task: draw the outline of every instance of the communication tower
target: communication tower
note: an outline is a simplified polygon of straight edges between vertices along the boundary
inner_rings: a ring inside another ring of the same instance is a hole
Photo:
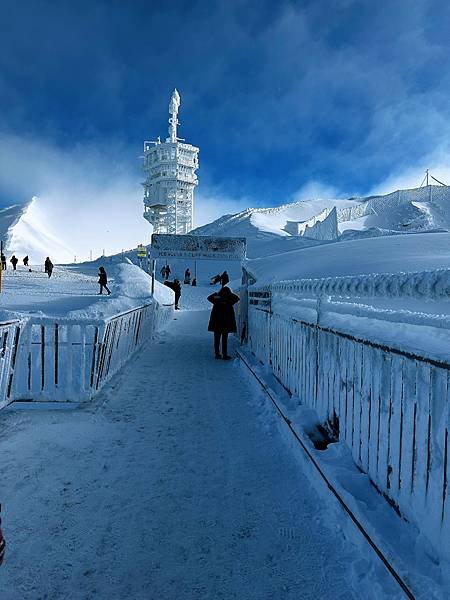
[[[146,178],[143,184],[144,190],[144,216],[153,226],[154,233],[187,234],[193,227],[194,189],[198,184],[196,173],[198,166],[198,148],[189,144],[177,137],[178,113],[180,102],[180,96],[176,88],[172,94],[169,106],[169,135],[164,143],[159,138],[154,142],[144,141],[144,163],[143,167]]]

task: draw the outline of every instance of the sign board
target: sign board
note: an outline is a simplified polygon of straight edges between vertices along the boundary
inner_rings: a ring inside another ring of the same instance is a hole
[[[206,259],[235,260],[242,261],[246,256],[246,238],[217,237],[192,235],[156,234],[152,234],[150,254],[152,259],[164,257]]]
[[[141,244],[137,246],[137,257],[140,258],[145,258],[147,255],[147,247]]]

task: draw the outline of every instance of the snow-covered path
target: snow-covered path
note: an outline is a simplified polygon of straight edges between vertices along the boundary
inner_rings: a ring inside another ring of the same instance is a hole
[[[218,600],[345,599],[368,597],[367,588],[356,591],[357,582],[372,567],[330,522],[330,514],[301,471],[293,451],[279,431],[277,422],[237,362],[215,361],[212,357],[212,341],[206,331],[207,311],[181,311],[155,344],[147,346],[128,368],[124,369],[88,408],[73,410],[6,410],[0,414],[1,498],[8,546],[7,559],[0,572],[0,597],[4,600],[51,599],[166,600],[197,599]],[[383,597],[377,589],[373,597]]]

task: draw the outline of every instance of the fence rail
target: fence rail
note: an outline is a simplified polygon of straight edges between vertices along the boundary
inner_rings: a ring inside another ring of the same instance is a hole
[[[413,520],[425,535],[446,557],[450,559],[450,500],[449,496],[450,362],[445,359],[437,360],[430,353],[411,350],[398,344],[384,343],[365,335],[330,326],[333,321],[333,304],[311,296],[314,290],[336,289],[331,280],[326,282],[277,284],[271,287],[249,292],[248,315],[248,345],[253,354],[270,369],[287,390],[316,411],[321,423],[339,423],[339,439],[347,445],[357,466],[367,474],[375,485],[406,518]],[[297,295],[307,293],[299,311],[297,303],[288,304],[294,290]],[[435,331],[441,335],[448,334],[449,318],[440,321]],[[372,283],[359,287],[370,291]]]

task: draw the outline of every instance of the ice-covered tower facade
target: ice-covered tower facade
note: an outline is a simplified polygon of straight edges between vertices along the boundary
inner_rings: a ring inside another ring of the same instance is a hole
[[[146,178],[143,184],[144,188],[144,216],[153,226],[154,233],[184,234],[193,229],[194,190],[198,183],[196,172],[198,165],[198,158],[199,148],[189,144],[177,137],[178,115],[180,103],[180,96],[176,88],[172,94],[169,106],[169,135],[164,143],[159,138],[154,142],[144,141],[144,171]]]

